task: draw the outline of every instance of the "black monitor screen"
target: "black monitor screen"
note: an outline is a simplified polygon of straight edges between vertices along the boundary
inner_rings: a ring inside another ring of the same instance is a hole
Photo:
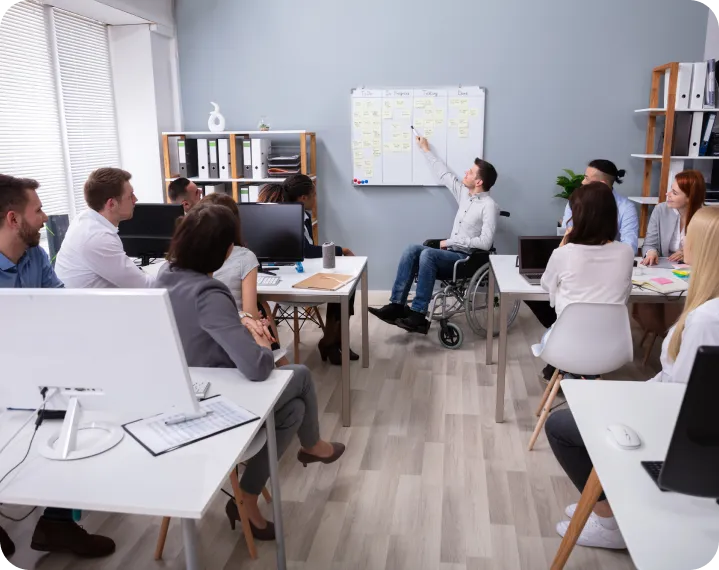
[[[554,250],[560,245],[562,238],[553,236],[541,237],[519,237],[519,250],[520,270],[540,271],[545,269]]]
[[[260,203],[242,203],[238,204],[240,215],[242,236],[244,245],[256,255],[259,261],[276,262],[295,262],[304,260],[304,206],[298,203],[288,204]]]
[[[131,219],[120,222],[118,232],[126,254],[131,257],[148,258],[157,258],[162,257],[167,253],[178,219],[184,215],[184,208],[180,205],[158,204],[137,204],[134,209],[133,215]]]

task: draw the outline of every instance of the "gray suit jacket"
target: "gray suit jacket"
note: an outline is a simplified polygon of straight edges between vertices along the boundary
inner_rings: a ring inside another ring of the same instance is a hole
[[[656,251],[660,257],[668,257],[672,252],[669,251],[671,241],[678,228],[679,222],[679,217],[676,211],[668,207],[666,202],[657,205],[654,209],[650,218],[643,247],[643,252],[645,255],[652,250]]]

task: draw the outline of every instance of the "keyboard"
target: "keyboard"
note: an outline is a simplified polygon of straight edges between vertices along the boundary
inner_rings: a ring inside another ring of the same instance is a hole
[[[543,275],[543,273],[535,273],[531,274],[522,274],[522,275],[529,283],[534,285],[538,285],[541,283],[541,279]]]
[[[210,385],[210,381],[193,381],[193,390],[197,399],[201,399],[205,398]]]
[[[274,286],[280,284],[280,277],[269,275],[264,274],[262,275],[258,275],[257,282],[257,286]]]
[[[641,463],[644,468],[660,490],[665,491],[659,484],[659,478],[661,471],[663,467],[663,461],[642,461]]]

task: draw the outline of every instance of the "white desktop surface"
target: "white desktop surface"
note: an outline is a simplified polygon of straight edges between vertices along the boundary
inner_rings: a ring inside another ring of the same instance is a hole
[[[685,390],[685,385],[647,382],[565,380],[561,385],[608,500],[611,505],[634,564],[641,570],[692,570],[703,567],[714,557],[719,546],[719,505],[713,500],[660,491],[641,465],[639,461],[664,461]],[[619,450],[606,439],[606,427],[614,423],[622,423],[634,429],[643,441],[638,450]]]
[[[52,461],[40,456],[36,451],[39,441],[47,438],[61,427],[60,421],[47,421],[40,427],[27,460],[0,485],[0,503],[93,510],[98,511],[198,519],[202,517],[210,502],[259,430],[292,376],[292,372],[275,370],[265,382],[250,382],[235,369],[190,368],[192,380],[210,380],[209,396],[221,394],[260,416],[260,420],[214,436],[160,456],[154,457],[127,434],[118,446],[98,456],[76,461]],[[12,468],[24,456],[34,428],[31,422],[0,456],[0,477]],[[21,425],[30,412],[4,412],[0,416],[0,446]],[[89,412],[82,415],[81,422],[96,419],[109,420],[109,415]],[[136,414],[113,416],[112,421],[125,423],[137,419]]]

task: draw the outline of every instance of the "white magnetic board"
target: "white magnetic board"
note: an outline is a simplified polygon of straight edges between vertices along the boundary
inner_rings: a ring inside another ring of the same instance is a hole
[[[461,178],[476,158],[483,158],[485,103],[485,89],[475,86],[456,86],[437,88],[355,88],[351,93],[353,185],[423,185],[432,186],[438,184],[416,144],[414,134],[411,129],[412,124],[418,133],[429,140],[433,152]]]

